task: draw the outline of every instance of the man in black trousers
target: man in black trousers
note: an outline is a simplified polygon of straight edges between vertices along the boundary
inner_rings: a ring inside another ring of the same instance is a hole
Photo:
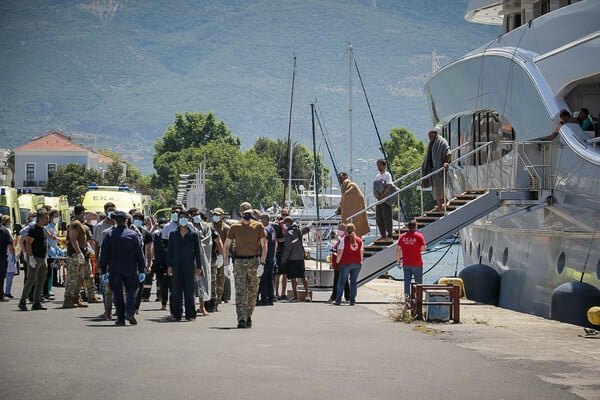
[[[106,234],[102,244],[99,261],[99,265],[102,271],[106,271],[111,290],[112,288],[117,317],[116,326],[125,326],[125,318],[132,325],[138,324],[135,318],[135,301],[139,282],[145,280],[145,262],[138,234],[127,227],[127,213],[120,211],[115,211],[112,216],[118,225]],[[123,288],[125,286],[126,300],[123,299]]]

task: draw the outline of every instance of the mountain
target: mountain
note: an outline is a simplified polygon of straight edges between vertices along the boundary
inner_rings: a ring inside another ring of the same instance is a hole
[[[144,172],[150,172],[154,142],[174,120],[175,113],[190,111],[212,112],[226,123],[246,148],[260,136],[283,138],[287,136],[293,54],[298,57],[292,130],[293,140],[311,146],[310,102],[316,99],[342,169],[349,166],[348,121],[348,43],[351,42],[380,133],[385,139],[392,128],[405,126],[423,139],[431,123],[422,87],[431,73],[431,54],[434,49],[444,64],[494,38],[500,28],[467,23],[463,18],[468,0],[294,0],[278,1],[256,0],[207,0],[201,1],[167,0],[126,0],[60,1],[7,0],[0,2],[0,146],[12,148],[50,130],[97,135],[97,145],[127,156]],[[367,171],[375,171],[372,159],[380,157],[377,139],[358,79],[353,69],[353,153],[368,161]]]

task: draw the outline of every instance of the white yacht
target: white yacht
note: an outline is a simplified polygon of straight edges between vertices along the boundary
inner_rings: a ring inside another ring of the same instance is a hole
[[[493,191],[496,201],[477,220],[462,227],[460,232],[466,265],[474,264],[463,271],[467,293],[480,300],[520,311],[587,326],[586,312],[589,307],[600,305],[600,147],[598,126],[600,111],[600,0],[471,0],[464,17],[470,22],[502,25],[504,32],[493,41],[436,71],[425,87],[434,126],[441,130],[454,152],[448,179],[448,190],[452,198],[475,189],[485,193]],[[574,118],[560,125],[559,114],[564,109],[574,115],[582,108],[589,109],[592,129],[585,132]]]
[[[449,198],[442,211],[430,211],[417,218],[419,229],[430,247],[459,231],[466,266],[461,272],[468,298],[570,323],[592,327],[586,315],[589,308],[600,305],[600,144],[598,118],[600,110],[600,0],[471,0],[465,16],[468,21],[503,25],[503,33],[487,44],[438,70],[427,83],[425,89],[431,111],[432,124],[447,140],[452,150],[452,160],[444,180]],[[376,244],[367,247],[357,284],[364,284],[396,266],[396,246]],[[418,168],[395,181],[407,183],[391,197],[417,186],[434,174],[444,172],[444,167],[423,176]],[[559,118],[564,110],[572,113],[587,108],[592,119],[580,125],[579,119]],[[319,277],[325,286],[330,277],[322,272]],[[369,210],[387,199],[368,205]]]

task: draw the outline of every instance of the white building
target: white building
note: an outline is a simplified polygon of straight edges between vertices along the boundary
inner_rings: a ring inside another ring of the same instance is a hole
[[[106,168],[113,160],[109,157],[96,153],[92,149],[72,141],[71,137],[61,132],[54,130],[14,149],[15,159],[15,175],[14,180],[16,188],[25,188],[40,192],[45,187],[51,173],[57,170],[58,166],[74,163],[89,169]]]

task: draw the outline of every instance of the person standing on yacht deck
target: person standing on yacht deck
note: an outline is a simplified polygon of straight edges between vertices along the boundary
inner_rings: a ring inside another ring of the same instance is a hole
[[[386,197],[390,192],[392,188],[392,178],[390,173],[386,170],[387,164],[386,160],[380,158],[377,162],[377,166],[379,173],[375,178],[373,185],[373,193],[378,202],[379,201]],[[376,206],[376,222],[382,239],[393,243],[393,231],[392,208],[390,205],[385,202]]]
[[[424,176],[444,166],[445,170],[430,177],[429,182],[423,182],[423,186],[427,188],[427,183],[431,184],[433,196],[436,202],[436,206],[433,211],[443,211],[443,205],[446,200],[444,180],[451,157],[451,151],[446,140],[434,129],[428,132],[429,141],[430,140],[425,158],[422,165],[422,175]]]

